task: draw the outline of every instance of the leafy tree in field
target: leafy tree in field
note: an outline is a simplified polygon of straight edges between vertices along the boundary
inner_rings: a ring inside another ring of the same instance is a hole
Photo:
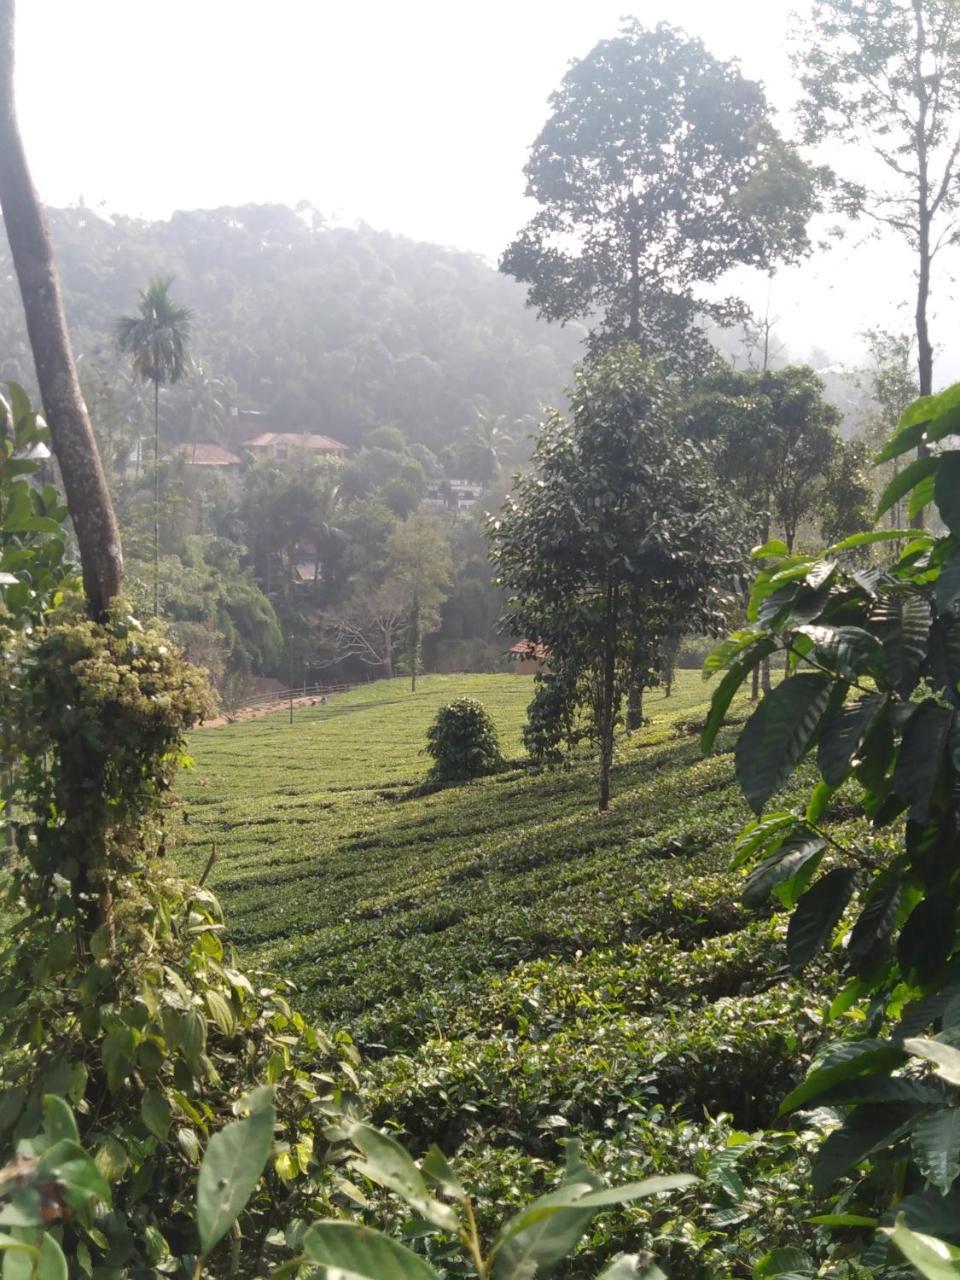
[[[867,146],[875,162],[876,176],[861,180],[859,162],[837,183],[841,207],[853,215],[866,217],[903,238],[916,257],[915,312],[919,390],[922,396],[933,391],[933,352],[928,319],[934,264],[940,253],[956,239],[960,221],[960,9],[953,0],[815,0],[809,19],[799,30],[796,62],[804,92],[801,113],[806,142],[836,139],[855,154]]]
[[[890,438],[902,413],[919,392],[913,348],[915,339],[911,336],[873,328],[866,333],[871,360],[866,375],[871,395],[876,407],[868,416],[863,428],[864,434],[872,446],[878,449]],[[879,469],[879,476],[885,483],[900,473],[901,459],[899,455]],[[889,509],[889,518],[892,529],[902,527],[901,504],[899,498]]]
[[[678,429],[676,409],[659,368],[645,362],[636,344],[622,343],[578,371],[568,420],[554,410],[537,442],[532,473],[522,479],[491,528],[492,556],[509,599],[504,625],[511,633],[546,643],[553,668],[575,667],[580,678],[595,689],[600,746],[599,809],[608,808],[615,721],[624,688],[647,677],[664,634],[682,612],[688,626],[716,627],[720,617],[720,584],[732,576],[736,555],[731,506],[714,485],[699,446],[684,438]]]
[[[154,615],[159,611],[160,502],[159,390],[161,386],[175,384],[183,378],[189,367],[188,346],[193,318],[192,312],[188,308],[175,304],[170,295],[173,276],[155,276],[140,293],[138,314],[131,316],[122,316],[116,323],[115,331],[118,348],[132,357],[133,372],[140,381],[152,383],[154,395],[154,458],[155,488],[154,570]]]
[[[530,286],[530,302],[548,319],[599,318],[602,337],[631,337],[645,349],[675,359],[689,352],[697,312],[729,317],[730,306],[710,306],[694,298],[695,285],[714,282],[735,264],[761,267],[798,258],[807,248],[806,223],[815,206],[815,176],[774,130],[761,86],[743,77],[735,63],[717,61],[700,42],[663,23],[649,31],[633,20],[570,67],[551,101],[552,113],[535,142],[526,168],[527,192],[541,207],[505,253],[500,268]]]
[[[843,1191],[844,1214],[865,1215],[864,1225],[881,1225],[875,1206],[891,1196],[910,1226],[957,1236],[956,1197],[960,1172],[960,1108],[950,1086],[960,1085],[960,929],[960,452],[955,447],[960,385],[910,405],[880,461],[906,454],[920,443],[931,450],[893,478],[881,498],[878,520],[898,499],[909,495],[911,515],[933,501],[947,530],[941,538],[920,532],[892,557],[866,570],[856,557],[865,546],[901,541],[897,530],[876,529],[799,560],[766,547],[752,593],[748,627],[728,638],[707,658],[706,672],[726,671],[714,695],[702,743],[710,750],[734,693],[764,656],[779,651],[788,656],[788,676],[759,704],[740,735],[735,752],[737,779],[757,818],[741,837],[739,863],[750,868],[743,895],[748,905],[761,906],[771,892],[793,909],[786,940],[789,963],[798,974],[826,947],[840,948],[849,978],[833,1008],[864,1010],[847,1039],[828,1047],[782,1105],[783,1112],[826,1105],[839,1109],[844,1123],[823,1142],[813,1166],[814,1191],[825,1196],[837,1180],[870,1160],[858,1186]],[[776,798],[801,762],[813,757],[820,777],[805,807],[777,807]],[[830,833],[833,807],[855,801],[866,821],[840,844]]]
[[[411,690],[415,692],[417,675],[420,668],[424,635],[438,627],[440,620],[439,608],[449,591],[451,567],[448,543],[436,521],[425,511],[417,511],[396,527],[388,540],[387,580],[402,591],[406,606],[406,655],[411,681]]]

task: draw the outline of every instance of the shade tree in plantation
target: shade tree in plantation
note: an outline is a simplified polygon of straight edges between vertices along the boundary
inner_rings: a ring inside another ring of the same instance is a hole
[[[799,109],[807,143],[832,140],[845,145],[850,162],[837,176],[838,207],[904,239],[914,257],[916,286],[914,291],[917,370],[920,395],[933,393],[933,347],[928,320],[935,268],[941,253],[955,242],[960,225],[960,9],[953,0],[817,0],[797,33],[796,63],[804,95]],[[873,163],[862,161],[865,148]]]
[[[867,412],[861,428],[864,437],[873,449],[879,450],[892,435],[903,411],[920,394],[914,353],[915,339],[912,335],[875,328],[865,332],[870,359],[861,376],[873,402],[873,408]],[[884,485],[900,473],[903,459],[898,455],[877,469],[876,475]],[[888,516],[891,528],[901,528],[903,523],[902,503],[900,498],[890,506]]]
[[[151,279],[140,294],[137,314],[121,316],[116,323],[115,334],[118,348],[131,357],[134,376],[142,382],[151,382],[153,390],[154,462],[155,503],[154,512],[154,615],[159,614],[160,498],[160,447],[159,394],[161,386],[173,385],[181,381],[189,369],[188,347],[194,317],[189,308],[176,304],[169,293],[174,278],[169,275],[159,275]]]
[[[540,207],[504,254],[500,268],[529,286],[529,301],[543,317],[563,321],[585,317],[600,341],[627,337],[673,362],[695,366],[710,349],[703,336],[697,343],[697,315],[710,314],[723,321],[740,312],[736,305],[708,303],[696,295],[697,286],[714,283],[730,268],[744,265],[762,268],[798,259],[808,248],[806,224],[817,203],[817,175],[775,131],[761,85],[743,76],[736,63],[716,60],[701,42],[664,23],[650,30],[633,20],[570,67],[550,101],[551,114],[534,144],[526,167],[527,193]]]
[[[490,527],[491,549],[499,581],[508,595],[504,629],[547,645],[553,672],[574,672],[578,699],[592,699],[600,752],[598,808],[608,808],[615,723],[624,692],[657,671],[659,646],[681,613],[688,627],[708,630],[720,624],[739,557],[733,504],[715,484],[701,446],[684,437],[679,428],[677,407],[661,370],[644,360],[640,346],[624,341],[577,371],[569,416],[552,411],[536,443],[532,470],[518,485]]]
[[[440,607],[449,592],[451,569],[449,545],[439,525],[426,511],[418,510],[395,528],[388,539],[387,582],[402,592],[405,612],[405,655],[413,692],[422,660],[423,636],[437,629],[440,622]]]

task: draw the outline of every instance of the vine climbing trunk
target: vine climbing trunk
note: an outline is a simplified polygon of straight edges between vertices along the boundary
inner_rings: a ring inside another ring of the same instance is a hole
[[[88,611],[94,619],[102,618],[122,587],[123,565],[120,535],[79,380],[67,332],[60,287],[49,231],[30,173],[17,122],[14,89],[14,50],[15,0],[0,0],[0,206],[22,299],[39,389],[79,548]]]

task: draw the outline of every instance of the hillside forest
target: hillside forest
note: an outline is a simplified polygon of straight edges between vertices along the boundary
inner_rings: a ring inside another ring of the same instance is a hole
[[[795,110],[777,116],[761,83],[675,25],[630,19],[566,65],[524,167],[528,218],[497,261],[330,219],[311,205],[245,204],[146,220],[41,204],[14,98],[15,0],[0,0],[0,374],[0,1247],[2,1280],[290,1277],[330,1280],[846,1280],[960,1277],[960,622],[960,386],[937,383],[960,226],[960,11],[953,0],[817,0],[791,20]],[[864,225],[910,256],[899,309],[865,332],[862,367],[784,349],[771,311],[753,315],[734,286],[751,273],[769,288]]]

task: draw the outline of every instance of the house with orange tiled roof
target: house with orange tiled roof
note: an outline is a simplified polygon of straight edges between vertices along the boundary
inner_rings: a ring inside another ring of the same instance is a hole
[[[244,442],[244,447],[257,459],[269,459],[277,461],[287,461],[296,457],[298,453],[306,452],[318,456],[324,456],[344,460],[348,452],[348,446],[326,435],[308,432],[284,431],[268,431]]]

